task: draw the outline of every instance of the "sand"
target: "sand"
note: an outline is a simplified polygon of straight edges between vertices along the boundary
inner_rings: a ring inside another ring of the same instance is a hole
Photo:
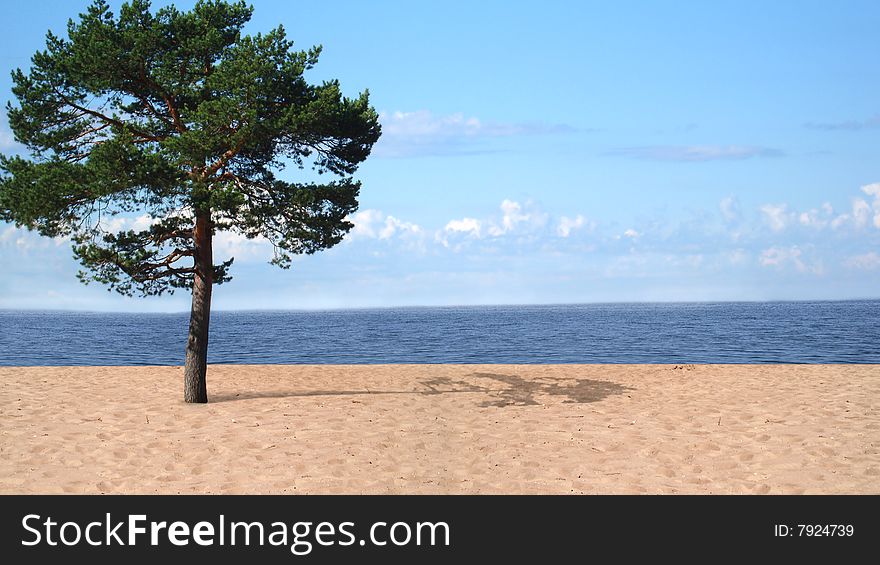
[[[208,405],[185,405],[182,399],[182,369],[178,367],[56,367],[0,368],[0,493],[828,493],[880,493],[880,365],[375,365],[371,366],[210,366]]]

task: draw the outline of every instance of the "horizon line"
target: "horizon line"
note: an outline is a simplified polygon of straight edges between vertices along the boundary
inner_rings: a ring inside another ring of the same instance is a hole
[[[594,306],[623,305],[675,305],[785,303],[831,303],[880,301],[880,297],[860,297],[858,298],[844,298],[788,299],[692,300],[647,300],[643,301],[633,300],[586,302],[509,303],[465,304],[431,305],[424,304],[376,306],[363,306],[300,308],[249,308],[212,310],[212,313],[254,313],[299,312],[303,313],[408,309],[494,308],[529,307]],[[51,313],[55,312],[93,314],[145,314],[149,315],[172,314],[188,314],[190,310],[108,310],[61,308],[14,308],[0,307],[0,312],[38,312]]]

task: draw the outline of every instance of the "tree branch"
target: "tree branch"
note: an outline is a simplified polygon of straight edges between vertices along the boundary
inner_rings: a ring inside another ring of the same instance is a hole
[[[183,133],[187,129],[180,119],[179,113],[173,102],[173,97],[168,94],[162,87],[147,75],[143,63],[140,65],[140,75],[145,84],[154,88],[165,103],[169,111],[171,118],[170,123],[176,128],[179,133]],[[152,105],[142,99],[156,115],[161,117],[167,123],[169,123],[166,117],[158,113]],[[142,97],[135,95],[139,98]]]
[[[131,125],[106,115],[102,113],[77,104],[72,101],[56,88],[52,87],[56,94],[69,106],[86,114],[101,120],[110,125],[114,125],[123,129],[127,129],[142,137],[146,141],[152,141],[159,142],[163,139],[133,127]]]
[[[185,268],[170,268],[154,273],[148,276],[143,276],[136,273],[130,275],[133,280],[140,283],[158,280],[173,275],[181,276],[187,274],[195,274],[195,269],[191,267]]]
[[[209,177],[227,164],[229,160],[239,153],[243,147],[244,143],[243,137],[242,140],[237,143],[236,146],[223,153],[219,159],[206,168],[205,173],[205,177]]]

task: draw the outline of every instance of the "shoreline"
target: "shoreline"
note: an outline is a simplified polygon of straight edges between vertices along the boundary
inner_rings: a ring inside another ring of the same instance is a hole
[[[208,375],[208,405],[183,404],[181,366],[128,366],[0,367],[0,493],[197,493],[494,494],[650,493],[725,494],[880,493],[880,365],[745,364],[729,365],[534,365],[210,365]]]

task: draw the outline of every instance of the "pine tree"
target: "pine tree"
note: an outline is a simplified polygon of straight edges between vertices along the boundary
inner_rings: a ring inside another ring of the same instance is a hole
[[[317,63],[321,47],[296,52],[281,26],[265,34],[242,35],[253,9],[242,2],[201,1],[188,13],[169,6],[152,13],[148,0],[131,0],[115,16],[104,0],[96,0],[78,20],[68,22],[67,39],[48,33],[45,50],[34,54],[29,72],[13,71],[15,105],[7,105],[8,120],[17,140],[30,150],[30,158],[0,155],[0,218],[48,236],[72,238],[74,254],[85,269],[78,274],[82,282],[97,281],[125,295],[157,295],[177,289],[192,289],[192,307],[185,361],[184,401],[207,402],[206,367],[212,286],[229,281],[232,258],[214,264],[211,240],[218,230],[231,230],[249,238],[264,237],[274,245],[274,264],[287,269],[295,255],[313,253],[337,244],[352,226],[345,218],[356,209],[360,183],[351,177],[381,135],[378,117],[365,92],[355,99],[344,97],[336,80],[310,85],[302,75]],[[148,214],[152,222],[148,229],[109,231],[110,216],[134,213]],[[275,175],[290,164],[331,176],[329,182],[285,182]]]

